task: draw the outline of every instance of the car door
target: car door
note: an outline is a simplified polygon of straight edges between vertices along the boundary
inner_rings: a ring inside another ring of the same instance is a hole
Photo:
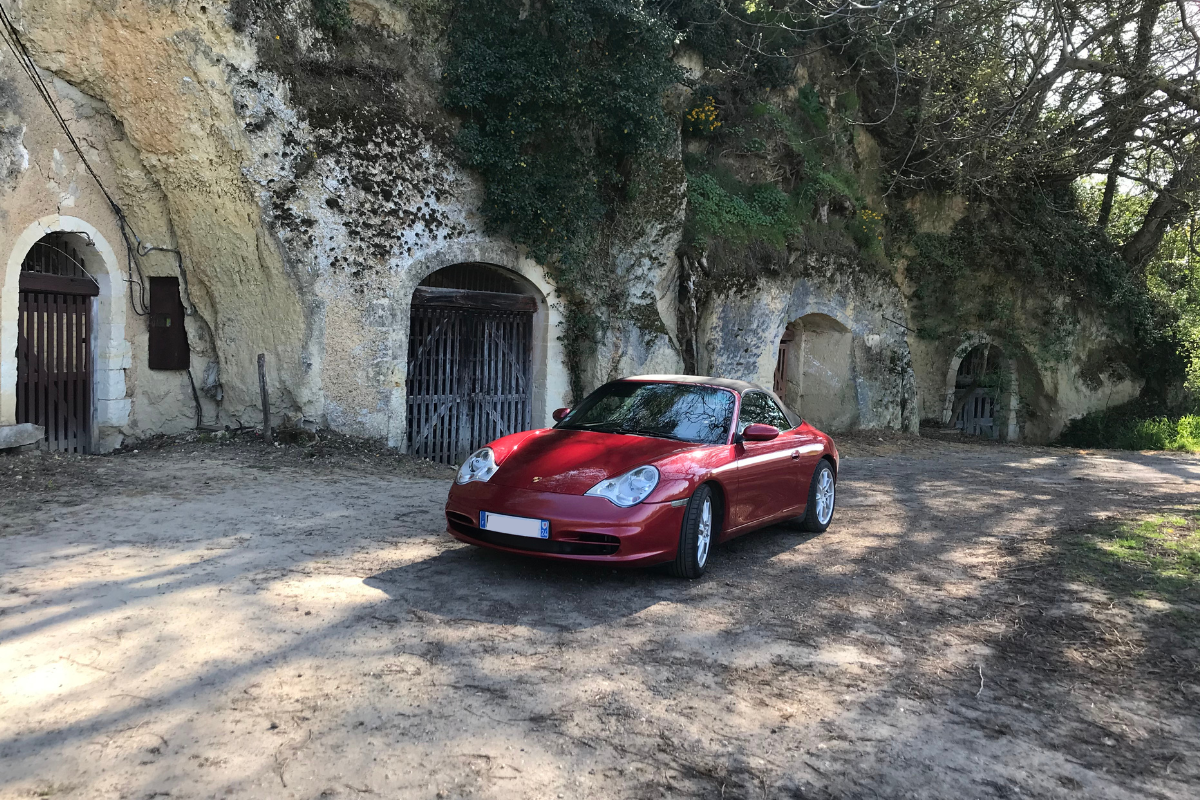
[[[803,506],[804,500],[797,490],[796,440],[787,417],[764,391],[749,391],[743,394],[736,431],[739,435],[749,424],[756,423],[771,425],[781,430],[780,437],[766,442],[743,441],[737,445],[737,494],[731,505],[731,528],[738,528],[768,519],[783,517]]]

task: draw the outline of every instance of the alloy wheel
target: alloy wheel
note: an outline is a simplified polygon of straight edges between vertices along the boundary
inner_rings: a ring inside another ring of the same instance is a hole
[[[822,469],[819,479],[816,492],[817,510],[817,520],[822,525],[827,525],[832,516],[835,502],[835,482],[830,469]]]
[[[705,565],[710,546],[712,529],[712,499],[706,497],[701,508],[700,518],[697,533],[697,565],[701,567]]]

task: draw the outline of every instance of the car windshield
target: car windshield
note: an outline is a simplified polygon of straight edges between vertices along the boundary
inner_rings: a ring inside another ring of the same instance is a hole
[[[557,427],[564,429],[587,430],[667,438],[701,444],[724,443],[729,432],[735,403],[733,392],[712,387],[669,383],[615,382],[603,386],[593,393]]]

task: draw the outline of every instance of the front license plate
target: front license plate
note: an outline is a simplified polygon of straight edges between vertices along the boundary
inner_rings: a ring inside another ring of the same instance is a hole
[[[480,511],[480,527],[483,529],[513,535],[544,539],[549,539],[550,521],[499,514]]]

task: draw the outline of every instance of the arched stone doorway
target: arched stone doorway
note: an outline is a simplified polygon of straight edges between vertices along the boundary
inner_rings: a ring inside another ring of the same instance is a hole
[[[859,417],[857,393],[853,373],[853,335],[845,324],[831,316],[820,313],[810,313],[795,320],[786,327],[780,344],[774,389],[787,405],[815,426],[828,431],[843,431],[854,427]]]
[[[974,333],[968,336],[955,352],[947,373],[943,424],[956,429],[967,435],[1007,441],[1018,441],[1020,433],[1018,416],[1019,398],[1016,361],[988,336]]]
[[[19,286],[17,353],[16,424],[37,424],[45,429],[44,446],[50,450],[73,453],[86,453],[92,450],[92,354],[90,348],[94,298],[99,295],[99,286],[88,272],[80,248],[86,249],[86,243],[76,234],[53,233],[37,241],[22,261]]]
[[[29,422],[46,427],[45,447],[62,451],[99,452],[118,446],[131,409],[124,376],[131,354],[125,335],[125,285],[113,250],[95,227],[80,219],[52,215],[36,221],[18,236],[8,257],[0,293],[0,426]]]
[[[407,448],[410,453],[445,463],[459,463],[475,449],[496,438],[533,427],[535,418],[535,335],[543,302],[538,289],[515,272],[481,262],[447,266],[428,275],[414,291],[411,310],[406,386]]]

